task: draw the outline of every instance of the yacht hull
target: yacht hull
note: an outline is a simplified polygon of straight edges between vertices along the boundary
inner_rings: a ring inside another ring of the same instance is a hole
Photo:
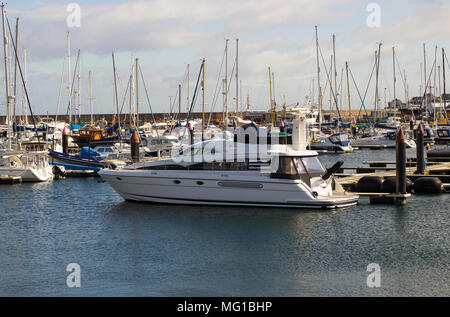
[[[387,140],[382,138],[372,137],[366,137],[368,138],[363,138],[354,140],[351,142],[351,146],[361,148],[396,148],[396,144],[395,140]],[[416,146],[415,142],[412,140],[406,140],[405,144],[407,149],[408,148],[415,148]]]
[[[198,205],[254,206],[265,207],[312,208],[336,208],[356,205],[359,197],[354,195],[315,196],[300,180],[276,180],[265,177],[252,177],[238,178],[232,173],[218,173],[214,175],[193,171],[184,173],[167,171],[152,171],[152,175],[144,175],[138,171],[118,171],[105,169],[98,173],[126,200],[160,203]]]

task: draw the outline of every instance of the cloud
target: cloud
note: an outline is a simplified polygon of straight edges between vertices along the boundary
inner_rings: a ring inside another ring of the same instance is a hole
[[[96,53],[109,53],[112,49],[130,51],[152,49],[179,48],[188,45],[195,45],[212,39],[226,29],[236,30],[236,26],[242,31],[273,27],[301,21],[315,21],[336,18],[338,7],[357,0],[317,0],[312,2],[308,0],[286,0],[282,2],[271,0],[252,0],[244,1],[236,0],[222,1],[200,0],[154,0],[152,1],[132,1],[115,5],[105,4],[81,5],[81,29],[71,28],[73,43],[84,51]],[[55,58],[64,46],[66,27],[67,10],[65,5],[47,5],[24,11],[11,10],[12,15],[21,17],[23,40],[37,58]]]
[[[377,41],[383,41],[383,55],[386,48],[394,44],[403,58],[401,64],[406,65],[416,57],[411,50],[411,46],[420,46],[423,41],[433,38],[441,39],[444,45],[450,31],[449,6],[442,2],[436,1],[431,5],[418,1],[411,5],[408,0],[395,4],[381,1],[382,10],[394,10],[405,7],[408,12],[398,12],[393,20],[382,19],[382,26],[378,29],[370,29],[365,24],[367,13],[364,5],[357,0],[285,0],[281,2],[274,0],[230,0],[226,1],[200,0],[155,0],[151,1],[131,1],[115,4],[82,4],[81,28],[71,28],[72,56],[79,47],[82,52],[82,71],[94,70],[94,80],[103,83],[96,85],[97,100],[105,110],[110,111],[112,98],[111,50],[117,52],[118,66],[121,77],[126,78],[126,67],[130,62],[129,55],[132,51],[140,58],[154,104],[167,105],[169,95],[173,95],[182,79],[187,61],[191,61],[191,81],[197,75],[199,62],[202,57],[207,57],[207,93],[211,95],[216,83],[224,46],[224,38],[230,38],[229,59],[229,73],[234,61],[234,38],[240,37],[240,76],[245,87],[243,92],[250,91],[252,103],[268,104],[268,65],[275,74],[278,98],[285,93],[289,103],[303,99],[316,75],[316,60],[314,42],[314,25],[318,23],[320,43],[327,68],[331,52],[331,33],[337,33],[337,52],[338,74],[347,60],[357,81],[362,80],[364,85],[372,64]],[[30,71],[35,71],[30,77],[30,85],[41,85],[39,71],[46,82],[42,89],[30,88],[42,105],[48,100],[57,100],[44,95],[57,95],[62,59],[65,53],[67,27],[66,22],[67,13],[65,5],[44,4],[30,10],[18,10],[8,7],[9,17],[20,16],[21,32],[20,43],[26,46],[31,57]],[[321,78],[325,86],[325,69],[322,64]],[[418,76],[408,76],[411,83],[417,82]],[[85,72],[83,86],[87,81]]]

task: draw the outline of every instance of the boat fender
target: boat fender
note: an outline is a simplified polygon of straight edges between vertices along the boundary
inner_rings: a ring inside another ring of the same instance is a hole
[[[364,176],[358,180],[356,188],[358,192],[368,192],[377,193],[381,192],[382,185],[383,181],[381,177],[379,176]]]
[[[435,177],[422,177],[417,179],[414,183],[414,192],[417,194],[439,194],[443,192],[443,184],[439,178]]]
[[[396,191],[396,177],[394,176],[390,176],[392,177],[386,177],[383,182],[382,185],[381,191],[385,193],[395,193]],[[407,177],[406,182],[406,190],[409,194],[412,191],[413,187],[413,182],[409,179]]]
[[[148,142],[146,138],[141,138],[142,145],[145,147],[148,145]]]
[[[325,174],[322,177],[323,180],[326,180],[339,170],[344,163],[345,162],[341,160],[341,161],[336,162],[333,166],[328,169],[327,170]]]

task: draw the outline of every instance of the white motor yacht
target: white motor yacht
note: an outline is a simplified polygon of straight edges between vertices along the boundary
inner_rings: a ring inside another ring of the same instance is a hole
[[[327,171],[318,159],[318,152],[306,150],[306,120],[303,116],[294,122],[293,145],[283,145],[245,144],[222,139],[211,140],[198,143],[191,146],[167,159],[156,161],[137,163],[118,170],[104,169],[98,173],[107,182],[126,200],[182,204],[279,207],[302,208],[332,208],[353,206],[357,204],[359,196],[345,192],[340,184],[334,180],[332,175],[340,165],[336,164]]]
[[[391,131],[380,135],[365,137],[354,139],[350,141],[351,146],[361,148],[396,148],[396,131]],[[410,138],[406,134],[407,138],[405,142],[407,148],[416,148],[416,142]]]
[[[20,176],[24,182],[41,182],[53,179],[52,166],[49,164],[46,150],[39,152],[30,152],[22,154],[4,155],[0,160],[0,176]]]
[[[170,156],[171,153],[180,151],[183,147],[181,143],[178,138],[174,136],[169,134],[161,135],[148,138],[142,138],[141,140],[144,147],[148,150],[146,156],[151,156],[155,157],[164,156]]]
[[[318,137],[314,140],[312,140],[309,149],[319,151],[324,151],[327,153],[344,153],[353,152],[354,150],[349,141],[347,134],[341,133],[335,133],[331,135],[322,135]]]

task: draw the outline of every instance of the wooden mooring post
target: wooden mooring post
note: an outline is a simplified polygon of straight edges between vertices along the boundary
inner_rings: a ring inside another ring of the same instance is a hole
[[[406,138],[401,128],[397,133],[396,140],[396,194],[407,194],[406,185]],[[396,197],[395,200],[395,204],[400,205],[406,205],[406,198],[402,197]]]
[[[424,174],[425,168],[425,158],[424,153],[425,155],[424,144],[424,130],[422,124],[420,123],[416,131],[416,146],[417,168],[416,173],[419,174]]]

